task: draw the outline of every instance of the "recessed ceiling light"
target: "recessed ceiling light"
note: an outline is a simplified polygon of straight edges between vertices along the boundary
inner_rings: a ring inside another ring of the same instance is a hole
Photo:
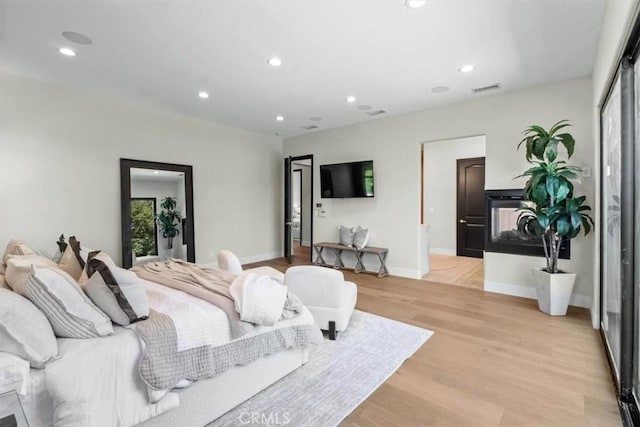
[[[426,4],[426,0],[406,0],[406,6],[409,8],[418,8],[422,7]]]
[[[153,171],[153,174],[159,174],[159,171],[155,170],[157,171]]]
[[[62,33],[63,37],[72,42],[83,45],[88,45],[92,44],[92,40],[90,38],[83,34],[75,32],[70,31],[66,31]]]
[[[369,105],[361,105],[357,106],[357,110],[358,109],[363,111],[371,109],[371,106]]]
[[[277,121],[283,121],[284,119],[284,117],[280,115],[279,114],[276,118]]]
[[[431,89],[431,92],[436,93],[442,93],[448,91],[450,88],[447,86],[436,86]]]
[[[200,91],[198,94],[199,97],[203,99],[205,99],[209,98],[209,94],[208,93],[204,91]]]
[[[349,96],[346,98],[346,102],[350,103],[354,103],[356,101],[356,97],[354,96]]]
[[[280,67],[282,64],[282,62],[280,58],[276,57],[273,57],[268,60],[268,64],[273,67]]]
[[[458,70],[463,73],[468,73],[474,70],[474,66],[470,64],[468,64],[463,66]]]
[[[64,47],[59,49],[59,53],[60,53],[63,55],[71,57],[76,56],[76,54],[74,50],[70,48]]]

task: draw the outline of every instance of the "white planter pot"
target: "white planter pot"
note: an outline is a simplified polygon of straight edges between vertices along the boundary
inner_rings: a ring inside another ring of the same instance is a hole
[[[166,261],[174,257],[175,248],[170,248],[172,249],[164,249],[161,259],[164,261]]]
[[[533,272],[536,285],[536,289],[539,309],[543,312],[553,316],[562,316],[566,314],[576,277],[576,273],[564,273],[550,274],[540,269],[534,269]]]

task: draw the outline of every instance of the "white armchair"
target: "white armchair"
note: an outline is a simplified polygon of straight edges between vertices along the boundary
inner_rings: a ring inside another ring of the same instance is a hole
[[[297,266],[288,268],[285,274],[284,284],[299,297],[302,302],[310,311],[321,329],[328,330],[330,339],[336,339],[336,331],[344,331],[347,327],[355,306],[357,298],[357,287],[354,283],[346,281],[342,272],[328,268],[316,266]]]
[[[284,274],[281,272],[271,267],[265,266],[252,268],[244,271],[241,263],[237,256],[232,252],[228,250],[222,250],[217,253],[218,269],[228,271],[234,274],[239,275],[245,271],[249,271],[259,275],[265,275],[273,278],[281,282],[284,280]]]

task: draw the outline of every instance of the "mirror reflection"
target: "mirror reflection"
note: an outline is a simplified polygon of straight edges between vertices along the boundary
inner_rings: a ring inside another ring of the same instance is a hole
[[[187,250],[182,231],[183,218],[186,218],[185,187],[184,173],[174,171],[131,168],[130,172],[131,186],[131,229],[132,265],[137,265],[155,261],[162,261],[172,258],[187,260]]]

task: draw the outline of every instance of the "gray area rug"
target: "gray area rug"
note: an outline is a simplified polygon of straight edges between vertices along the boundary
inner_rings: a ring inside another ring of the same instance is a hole
[[[314,427],[336,426],[398,369],[434,332],[428,330],[356,310],[346,331],[338,334],[337,341],[324,340],[322,344],[311,350],[309,361],[303,366],[208,425],[213,427],[249,425],[307,426]]]

